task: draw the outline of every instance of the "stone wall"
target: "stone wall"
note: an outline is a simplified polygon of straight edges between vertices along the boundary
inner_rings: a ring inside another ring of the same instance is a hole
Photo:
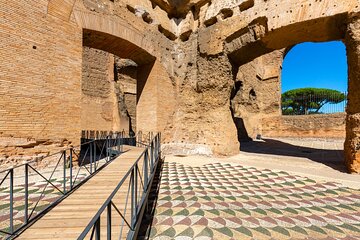
[[[265,137],[289,137],[300,138],[304,137],[317,138],[334,138],[345,139],[345,127],[346,113],[339,113],[337,114],[324,114],[293,116],[282,116],[270,118],[266,118],[262,120],[262,129],[261,134]]]
[[[64,21],[55,16],[48,14],[47,7],[48,1],[12,1],[0,0],[1,23],[0,32],[0,158],[0,164],[15,164],[47,155],[51,152],[56,152],[70,144],[79,144],[80,140],[81,80],[82,44],[82,33],[74,22]]]
[[[116,82],[117,80],[117,87],[120,93],[119,98],[119,105],[120,113],[123,119],[126,119],[128,126],[124,126],[125,131],[129,131],[136,132],[136,112],[137,96],[137,92],[136,87],[137,89],[138,68],[137,64],[130,60],[126,59],[121,59],[115,56],[116,71],[117,77]]]
[[[82,90],[81,125],[82,130],[113,131],[136,131],[136,96],[137,74],[137,65],[133,61],[126,59],[122,59],[104,51],[86,47],[84,47],[83,56]]]
[[[348,105],[346,110],[347,114],[346,123],[346,129],[345,152],[345,159],[348,169],[352,172],[360,172],[360,93],[359,95],[360,78],[360,18],[359,14],[354,14],[350,16],[347,31],[345,44],[346,43],[347,48],[348,64],[349,71],[348,92]]]
[[[279,90],[275,87],[276,77],[266,77],[266,65],[273,65],[267,57],[257,59],[263,55],[306,41],[324,41],[346,39],[349,62],[349,100],[346,147],[349,170],[359,172],[358,119],[359,80],[358,21],[352,18],[360,9],[358,0],[339,1],[281,0],[264,1],[242,0],[231,1],[217,0],[168,1],[156,0],[46,0],[32,1],[0,0],[1,23],[0,36],[0,137],[30,139],[35,142],[48,141],[78,144],[83,122],[96,129],[98,123],[114,128],[115,116],[110,120],[110,110],[102,107],[106,99],[113,103],[113,110],[117,100],[106,97],[97,97],[100,103],[91,102],[96,110],[99,123],[81,118],[83,105],[81,100],[82,88],[81,83],[83,46],[100,49],[124,59],[131,59],[138,65],[137,110],[136,114],[137,130],[148,131],[162,131],[166,142],[175,146],[183,144],[194,153],[198,151],[222,155],[236,154],[239,150],[238,136],[230,108],[233,104],[233,113],[244,119],[245,124],[253,124],[259,114],[272,116],[275,103],[270,95]],[[238,81],[244,81],[244,91],[231,102],[232,92]],[[248,127],[251,136],[255,133],[256,125]],[[87,98],[94,89],[88,89]],[[110,94],[117,91],[115,86]],[[264,83],[252,85],[257,81]]]
[[[162,132],[172,119],[174,112],[176,101],[174,85],[165,68],[157,59],[156,61],[151,64],[144,66],[138,70],[137,95],[136,125],[138,131],[147,132]]]
[[[103,51],[90,48],[84,47],[83,55],[82,78],[82,82],[81,87],[82,91],[81,114],[81,126],[82,130],[108,130],[106,131],[115,130],[121,130],[120,120],[120,116],[117,103],[117,96],[115,92],[114,69],[114,59],[113,55]]]
[[[0,7],[2,15],[0,38],[0,57],[1,61],[0,68],[0,137],[7,137],[31,138],[39,140],[51,139],[58,141],[66,139],[74,143],[79,143],[80,125],[80,117],[72,117],[80,115],[80,102],[81,93],[80,88],[82,53],[82,34],[74,22],[64,21],[47,13],[47,7],[48,1],[37,1],[25,2],[0,0]]]
[[[250,62],[239,67],[236,77],[236,81],[233,90],[231,100],[231,108],[233,113],[234,121],[237,126],[239,140],[246,140],[249,138],[255,138],[257,134],[261,134],[262,128],[262,119],[269,118],[280,115],[281,84],[280,81],[281,69],[283,58],[283,51],[279,50],[257,58]]]

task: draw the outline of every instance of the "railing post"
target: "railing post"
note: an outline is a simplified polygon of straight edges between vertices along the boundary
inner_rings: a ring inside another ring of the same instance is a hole
[[[29,195],[28,188],[28,172],[29,168],[28,163],[25,163],[25,184],[24,188],[25,193],[24,198],[25,203],[24,204],[24,223],[27,224],[29,219],[28,218],[28,199]]]
[[[14,181],[14,169],[12,168],[8,171],[10,171],[10,194],[9,198],[10,204],[10,221],[10,233],[12,234],[14,232],[13,213],[13,196],[14,192],[13,191],[14,185],[13,179]]]
[[[98,219],[96,222],[96,227],[95,225],[96,229],[96,238],[94,239],[99,240],[100,240],[101,236],[100,238],[100,227],[101,229],[100,220],[100,215]]]
[[[89,145],[90,157],[90,174],[92,174],[92,163],[93,159],[92,161],[93,155],[92,145],[90,141]]]
[[[112,230],[112,228],[111,223],[112,225],[111,216],[111,202],[112,204],[111,200],[107,207],[107,240],[111,240]]]
[[[137,222],[137,218],[138,206],[138,164],[137,162],[134,168],[134,178],[135,194],[135,217],[136,221],[134,222]]]
[[[96,147],[96,140],[94,140],[93,144],[94,158],[94,170],[96,173],[97,167],[97,162]]]
[[[157,161],[158,157],[158,135],[156,135],[154,139],[155,143],[155,161]]]
[[[152,141],[150,143],[150,172],[152,173],[154,162],[154,145]]]
[[[123,152],[123,142],[125,137],[125,133],[122,133],[120,136],[120,153]]]
[[[67,150],[63,151],[63,191],[65,195],[66,193],[66,151]]]
[[[134,215],[135,217],[134,210],[135,212],[134,201],[135,203],[134,194],[135,190],[134,189],[134,170],[133,168],[130,179],[131,191],[131,205],[130,203],[131,207],[131,227],[133,230],[134,224]]]
[[[120,137],[118,136],[121,136],[122,132],[120,133],[118,133],[116,137],[118,138],[116,138],[117,142],[116,140],[117,144],[117,149],[119,154],[120,152]]]
[[[146,192],[148,188],[148,160],[149,162],[148,157],[148,149],[145,150],[144,159],[144,168],[143,166],[144,171],[143,176],[144,174],[144,192]]]
[[[135,166],[132,170],[131,181],[131,229],[134,229],[136,224],[137,218],[137,188],[136,183],[137,185],[136,176],[136,170]]]
[[[157,139],[157,153],[158,157],[157,155],[158,159],[160,156],[159,157],[160,151],[160,138],[158,134]]]
[[[69,164],[70,170],[70,190],[74,189],[73,188],[73,181],[72,183],[73,177],[73,171],[72,173],[73,168],[72,170],[73,164],[72,166],[73,162],[73,148],[70,148],[70,160]]]
[[[108,163],[109,159],[109,136],[107,136],[106,139],[106,160]]]

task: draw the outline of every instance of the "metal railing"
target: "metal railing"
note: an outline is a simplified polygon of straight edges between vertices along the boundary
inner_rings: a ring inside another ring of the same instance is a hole
[[[115,234],[112,227],[113,225],[114,215],[121,219],[121,223],[118,226],[116,239],[122,239],[123,235],[128,239],[132,239],[136,237],[141,222],[141,218],[144,212],[149,193],[150,193],[152,181],[153,181],[158,163],[161,158],[161,134],[156,134],[151,140],[149,144],[145,149],[122,179],[119,182],[116,187],[80,235],[78,239],[101,239],[101,231],[106,231],[106,237],[108,240],[112,239],[113,235]],[[122,212],[118,206],[117,207],[118,198],[125,196],[123,191],[120,192],[121,187],[127,186],[125,201],[122,205],[124,209]],[[103,225],[100,224],[101,216],[106,217],[105,230]]]
[[[141,147],[148,146],[154,136],[153,132],[149,132],[145,134],[141,131],[139,131],[135,134],[134,132],[126,132],[125,130],[119,131],[112,131],[92,130],[83,130],[82,133],[82,139],[92,139],[103,138],[109,135],[119,135],[119,134],[123,136],[123,140],[125,145],[128,145]]]
[[[0,211],[8,212],[8,217],[2,220],[2,225],[8,226],[0,230],[0,237],[10,239],[15,236],[25,228],[30,223],[34,221],[49,210],[71,192],[85,182],[98,171],[104,167],[119,155],[123,150],[124,135],[118,133],[95,139],[82,139],[82,144],[75,147],[70,147],[58,152],[42,158],[27,162],[0,172],[0,192],[8,194],[8,202],[6,209],[2,208]],[[46,167],[38,167],[47,163]]]
[[[282,95],[282,102],[281,107],[283,115],[299,115],[322,114],[329,114],[345,112],[347,104],[347,92],[323,92],[312,94],[306,94],[287,97]]]

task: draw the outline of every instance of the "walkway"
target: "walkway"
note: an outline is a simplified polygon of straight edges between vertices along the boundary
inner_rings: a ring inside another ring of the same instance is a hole
[[[102,170],[58,205],[37,221],[20,235],[19,239],[77,239],[113,191],[120,181],[129,170],[144,150],[143,148],[125,146],[124,151],[126,151]],[[115,197],[114,202],[122,214],[126,205],[126,199],[129,185],[129,181],[125,181]],[[113,235],[118,237],[120,233],[120,226],[125,224],[115,210],[112,217]],[[101,233],[102,237],[106,238],[106,212],[101,218]],[[129,229],[125,227],[121,237],[125,238]],[[129,220],[130,211],[124,216]],[[87,240],[91,234],[91,230],[89,234],[86,238]],[[131,205],[127,203],[127,209]]]

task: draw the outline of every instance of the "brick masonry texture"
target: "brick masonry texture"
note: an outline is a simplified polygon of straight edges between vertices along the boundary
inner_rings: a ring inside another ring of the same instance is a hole
[[[106,130],[122,128],[122,118],[116,111],[116,88],[111,89],[109,97],[106,81],[97,85],[97,90],[92,87],[93,80],[82,86],[83,52],[83,46],[99,49],[121,58],[133,60],[138,66],[137,92],[136,130],[149,131],[161,131],[170,153],[183,144],[196,153],[200,148],[216,155],[233,155],[239,152],[239,142],[234,117],[241,118],[248,127],[250,136],[256,134],[258,126],[252,122],[261,122],[262,116],[275,117],[276,112],[279,75],[283,50],[299,43],[309,41],[319,42],[343,39],[348,51],[349,77],[349,98],[347,110],[345,156],[349,172],[360,172],[359,123],[359,60],[359,4],[357,0],[339,1],[288,1],[283,0],[265,1],[242,0],[236,1],[213,0],[209,1],[194,0],[174,3],[155,0],[68,0],[10,1],[0,0],[0,137],[13,137],[36,140],[47,140],[78,144],[82,127]],[[244,82],[244,88],[231,100],[235,82]],[[95,110],[97,118],[89,119],[85,117],[90,110]],[[94,92],[101,101],[97,103],[89,98],[84,102]],[[242,106],[232,110],[239,102]]]
[[[80,117],[74,117],[80,114],[80,89],[82,41],[82,34],[74,23],[64,21],[47,14],[47,1],[1,1],[0,56],[1,60],[0,69],[1,74],[0,83],[1,104],[0,113],[0,132],[2,136],[17,136],[41,139],[67,139],[75,143],[79,142]]]

